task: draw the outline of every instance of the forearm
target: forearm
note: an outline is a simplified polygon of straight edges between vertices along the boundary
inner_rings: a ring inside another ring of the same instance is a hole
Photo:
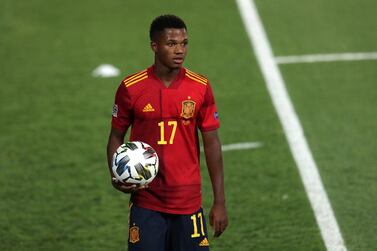
[[[217,134],[217,130],[213,131],[207,132],[202,133],[207,165],[212,185],[214,197],[214,201],[209,214],[210,225],[214,227],[214,237],[218,237],[223,233],[226,228],[228,224],[226,208],[225,202],[224,183],[224,174],[222,157],[221,144]]]
[[[119,146],[124,143],[124,138],[125,132],[122,132],[112,129],[109,136],[107,147],[107,157],[108,165],[110,172],[111,176],[112,174],[111,170],[112,164],[112,159],[113,155]]]
[[[223,164],[220,140],[218,138],[216,133],[215,137],[211,137],[210,140],[204,140],[204,148],[208,170],[212,185],[214,198],[214,204],[221,203],[225,203],[224,180],[224,175]]]
[[[107,157],[109,170],[110,172],[111,180],[113,187],[122,192],[127,193],[135,192],[135,191],[146,188],[148,186],[142,185],[143,186],[132,184],[127,184],[120,181],[115,178],[113,173],[112,170],[112,161],[113,155],[117,149],[124,141],[124,137],[126,133],[126,131],[120,131],[114,128],[112,128],[109,137],[107,147]]]

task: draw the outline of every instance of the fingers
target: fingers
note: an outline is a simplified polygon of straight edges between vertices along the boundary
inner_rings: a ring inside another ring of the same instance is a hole
[[[219,237],[225,230],[227,226],[227,222],[225,222],[219,221],[221,222],[216,222],[214,228],[214,237]]]
[[[116,189],[121,191],[125,193],[132,193],[138,191],[138,190],[148,188],[148,185],[129,184],[122,182],[113,177],[112,178],[112,184]]]
[[[210,212],[209,218],[210,224],[213,228],[214,232],[214,237],[218,237],[224,232],[228,225],[227,215],[225,206],[213,206]]]

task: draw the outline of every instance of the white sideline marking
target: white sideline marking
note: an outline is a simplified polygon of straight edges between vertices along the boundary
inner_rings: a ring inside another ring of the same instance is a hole
[[[273,55],[272,50],[257,12],[256,6],[252,0],[237,0],[238,7],[247,32],[263,74],[269,92],[273,103],[281,122],[287,138],[289,145],[297,166],[307,194],[315,215],[316,220],[326,247],[330,251],[347,251],[327,195],[322,183],[317,167],[310,150],[300,123],[291,102],[279,69]]]
[[[323,54],[313,54],[305,55],[283,56],[279,56],[275,57],[275,59],[276,63],[281,64],[285,64],[308,63],[325,62],[342,61],[349,61],[372,60],[377,60],[377,52],[359,52],[357,53],[345,53]]]
[[[245,150],[259,148],[263,146],[264,145],[260,142],[242,142],[240,143],[236,143],[232,144],[224,145],[221,146],[222,152],[228,151],[239,150]],[[203,147],[200,148],[201,152],[205,151],[203,149]]]
[[[223,152],[227,151],[238,150],[242,150],[253,149],[257,148],[262,147],[263,144],[260,142],[242,142],[244,143],[239,143],[224,145],[222,146],[222,150]]]

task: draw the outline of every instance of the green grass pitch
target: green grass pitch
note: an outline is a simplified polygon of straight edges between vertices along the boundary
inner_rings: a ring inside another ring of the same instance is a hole
[[[148,39],[149,24],[155,16],[165,13],[176,13],[186,21],[190,37],[190,47],[186,67],[208,76],[213,86],[222,122],[220,132],[223,144],[251,141],[263,142],[262,148],[224,153],[227,204],[230,225],[221,238],[209,240],[213,251],[241,250],[325,250],[322,238],[277,116],[275,112],[234,1],[166,1],[106,0],[94,1],[48,1],[36,0],[24,1],[2,0],[0,4],[0,193],[0,250],[125,250],[127,236],[128,196],[115,191],[111,186],[107,169],[105,151],[115,90],[122,77],[151,65],[153,58]],[[377,246],[377,202],[376,198],[377,188],[377,116],[376,60],[326,63],[282,65],[281,70],[320,172],[348,250],[374,250]],[[340,1],[257,0],[256,3],[276,56],[327,53],[377,51],[375,10],[377,5],[374,0]],[[121,69],[121,76],[113,78],[92,78],[91,71],[101,63],[110,63]],[[211,191],[208,174],[202,165],[204,210],[208,214],[211,203]]]

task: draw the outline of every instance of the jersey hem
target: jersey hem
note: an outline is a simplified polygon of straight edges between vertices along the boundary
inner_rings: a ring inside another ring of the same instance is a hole
[[[183,215],[187,215],[192,214],[196,212],[201,208],[202,208],[202,205],[200,205],[194,209],[190,210],[178,210],[180,211],[175,210],[171,210],[154,206],[141,204],[139,203],[135,203],[133,202],[136,206],[147,209],[163,213],[172,214]]]

